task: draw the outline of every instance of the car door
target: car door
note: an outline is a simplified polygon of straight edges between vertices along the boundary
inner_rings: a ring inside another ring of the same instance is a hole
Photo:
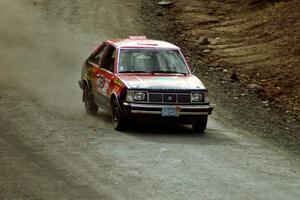
[[[103,44],[99,46],[87,60],[86,62],[88,78],[90,82],[91,86],[91,90],[93,94],[94,100],[97,105],[100,106],[99,94],[98,93],[99,78],[97,74],[99,73],[100,67],[100,63],[105,51],[107,45],[105,44]]]
[[[117,52],[115,47],[111,45],[107,44],[106,44],[104,48],[104,52],[100,60],[99,66],[100,66],[95,72],[95,77],[94,81],[95,89],[95,97],[102,108],[108,110],[110,109],[110,96],[113,85],[114,71],[116,60],[116,56]]]

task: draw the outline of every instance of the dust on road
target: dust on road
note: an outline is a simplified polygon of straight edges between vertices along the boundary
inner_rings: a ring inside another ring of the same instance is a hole
[[[81,92],[77,86],[82,61],[97,44],[104,39],[144,33],[139,14],[142,2],[131,0],[120,4],[118,0],[86,1],[32,0],[2,0],[0,4],[0,58],[1,62],[0,73],[0,199],[160,199],[298,199],[300,192],[299,158],[279,150],[240,130],[236,130],[229,124],[225,125],[220,122],[222,118],[215,114],[208,125],[207,136],[203,137],[191,133],[187,127],[164,128],[140,127],[124,134],[116,132],[112,129],[110,116],[102,111],[95,118],[86,116],[81,101]]]

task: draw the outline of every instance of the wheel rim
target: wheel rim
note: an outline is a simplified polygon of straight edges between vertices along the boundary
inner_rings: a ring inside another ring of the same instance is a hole
[[[85,101],[84,101],[86,109],[89,109],[90,107],[90,102],[89,97],[87,91],[85,91],[85,99],[84,97]]]
[[[85,102],[85,106],[87,110],[89,110],[90,106],[88,102]]]
[[[116,124],[119,120],[119,111],[117,106],[115,105],[114,104],[113,113],[113,119]]]

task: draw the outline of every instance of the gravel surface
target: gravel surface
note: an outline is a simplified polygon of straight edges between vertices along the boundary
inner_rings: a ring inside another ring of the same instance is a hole
[[[153,126],[136,126],[130,132],[121,133],[113,130],[110,116],[102,111],[95,117],[90,117],[85,114],[81,100],[81,92],[77,85],[82,61],[99,42],[107,38],[122,37],[133,34],[143,34],[147,30],[141,15],[141,2],[132,0],[120,4],[118,0],[86,1],[34,0],[2,0],[0,4],[0,58],[1,62],[0,73],[0,199],[110,199],[130,200],[147,199],[173,199],[279,199],[300,199],[300,161],[298,156],[274,146],[252,133],[236,127],[229,121],[225,120],[220,109],[210,117],[206,136],[195,135],[188,126],[171,127]]]

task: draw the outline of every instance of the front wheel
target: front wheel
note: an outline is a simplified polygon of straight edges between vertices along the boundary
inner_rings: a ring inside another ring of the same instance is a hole
[[[121,111],[121,109],[118,103],[117,104],[117,100],[113,100],[112,105],[112,118],[114,129],[118,131],[124,131],[126,127],[125,118]]]
[[[90,115],[96,115],[98,110],[98,106],[94,103],[93,96],[86,86],[83,91],[84,101],[85,109],[87,114]]]
[[[208,117],[206,114],[205,116],[201,116],[201,117],[198,121],[197,123],[192,124],[192,125],[194,132],[198,133],[203,134],[206,128],[207,124]]]

